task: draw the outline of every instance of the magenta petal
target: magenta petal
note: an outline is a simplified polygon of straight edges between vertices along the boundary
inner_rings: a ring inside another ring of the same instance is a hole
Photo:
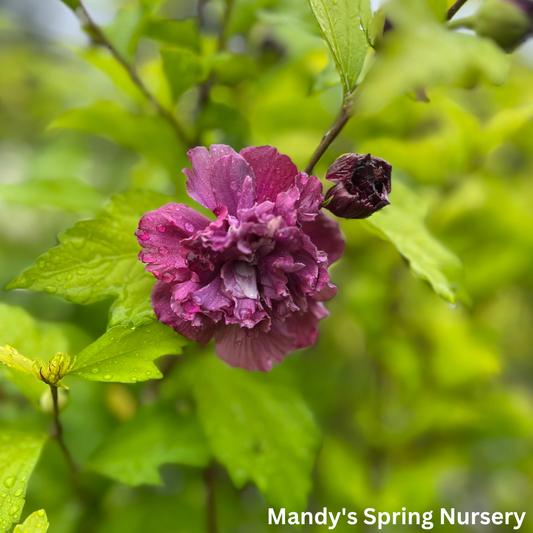
[[[236,325],[216,327],[215,336],[215,346],[217,355],[231,366],[243,368],[252,371],[269,371],[275,363],[283,362],[284,357],[296,349],[310,346],[315,343],[318,333],[318,321],[327,316],[328,312],[321,303],[309,301],[309,311],[302,313],[293,313],[285,321],[273,320],[270,331],[266,332],[257,327],[252,330],[247,330]]]
[[[305,173],[302,172],[297,174],[296,181],[297,187],[300,192],[300,197],[297,204],[298,214],[298,221],[302,223],[313,220],[320,211],[320,207],[324,199],[322,192],[322,184],[318,178],[313,175],[309,176]]]
[[[266,372],[270,370],[275,362],[280,363],[286,355],[294,350],[294,342],[291,336],[274,334],[273,330],[269,332],[264,332],[257,329],[251,331],[236,325],[227,325],[229,326],[218,327],[215,333],[215,346],[217,355],[231,366],[243,368],[252,371],[261,371]]]
[[[256,179],[256,191],[258,204],[267,200],[275,202],[278,193],[287,191],[294,183],[295,178],[298,173],[297,168],[288,156],[282,155],[273,146],[263,146],[259,147],[251,147],[243,149],[240,153],[243,158],[247,161],[254,171]]]
[[[206,343],[210,341],[213,336],[215,327],[214,323],[207,323],[202,327],[193,327],[191,323],[177,314],[171,306],[173,299],[173,289],[172,285],[162,282],[157,282],[153,290],[151,299],[153,308],[159,321],[171,327],[176,331],[187,338],[202,343]]]
[[[253,171],[247,162],[239,155],[229,155],[218,159],[213,167],[211,176],[214,196],[216,207],[223,206],[227,207],[229,215],[236,215],[240,200],[246,180],[246,187],[244,193],[247,197],[247,201],[255,197],[255,176]],[[250,205],[243,207],[252,207]]]
[[[345,242],[337,222],[322,212],[321,211],[314,220],[306,222],[302,224],[302,229],[309,237],[318,250],[323,251],[327,254],[329,264],[332,264],[340,258],[345,248]]]
[[[213,180],[213,170],[220,158],[231,155],[238,155],[231,147],[224,145],[211,145],[209,151],[204,147],[197,147],[190,150],[187,154],[191,162],[193,170],[185,169],[182,171],[188,176],[187,187],[187,192],[192,198],[208,209],[213,210],[218,206],[224,204],[218,204],[215,196],[216,184]]]
[[[208,219],[191,208],[182,204],[168,204],[154,211],[145,214],[141,220],[136,234],[139,244],[145,248],[139,254],[140,260],[148,265],[145,270],[153,273],[158,279],[169,283],[173,281],[188,279],[186,262],[181,253],[182,249],[180,241],[189,237],[197,232],[206,228],[211,223]]]

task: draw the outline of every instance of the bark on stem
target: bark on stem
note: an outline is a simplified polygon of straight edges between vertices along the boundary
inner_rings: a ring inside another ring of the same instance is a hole
[[[204,482],[206,490],[206,517],[207,533],[218,533],[218,529],[216,517],[216,504],[215,489],[216,469],[216,465],[213,463],[204,470]]]
[[[53,402],[53,416],[55,431],[54,437],[58,443],[61,449],[71,471],[71,474],[74,480],[78,470],[68,449],[65,442],[64,442],[62,425],[59,418],[58,389],[57,387],[50,385]]]
[[[447,14],[447,20],[451,20],[459,10],[467,1],[468,0],[458,0],[448,9]]]
[[[350,100],[346,99],[342,107],[340,114],[331,128],[324,136],[307,166],[305,172],[310,175],[313,171],[316,165],[326,151],[342,130],[352,115],[352,104]]]

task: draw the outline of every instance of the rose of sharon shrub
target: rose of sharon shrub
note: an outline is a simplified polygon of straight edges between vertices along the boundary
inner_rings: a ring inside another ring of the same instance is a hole
[[[344,248],[344,240],[336,223],[319,210],[323,199],[321,183],[317,178],[298,171],[290,159],[271,146],[249,147],[237,154],[230,146],[214,145],[209,148],[197,147],[188,152],[193,170],[186,169],[188,195],[216,214],[216,221],[211,221],[187,205],[169,204],[143,216],[136,235],[143,248],[138,257],[158,280],[152,294],[152,304],[158,319],[189,339],[205,343],[214,337],[217,355],[231,365],[253,370],[267,371],[295,349],[312,345],[318,336],[318,322],[328,314],[322,302],[333,297],[337,290],[329,281],[328,266],[340,257]]]

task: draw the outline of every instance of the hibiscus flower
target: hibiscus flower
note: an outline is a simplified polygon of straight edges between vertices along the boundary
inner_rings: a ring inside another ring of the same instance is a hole
[[[290,159],[270,146],[244,148],[239,154],[227,145],[212,145],[209,151],[201,146],[188,151],[193,170],[186,169],[188,194],[217,217],[214,222],[187,205],[172,203],[144,215],[136,235],[142,247],[139,258],[158,280],[152,294],[152,305],[159,320],[189,339],[204,343],[214,338],[216,354],[230,365],[252,370],[267,371],[293,350],[313,345],[318,335],[318,322],[329,314],[322,302],[336,295],[336,287],[331,284],[328,267],[341,256],[345,244],[337,223],[319,210],[323,201],[322,186],[317,178],[298,171]]]

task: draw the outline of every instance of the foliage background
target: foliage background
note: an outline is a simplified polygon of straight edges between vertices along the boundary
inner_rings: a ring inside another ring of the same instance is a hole
[[[83,502],[72,490],[64,460],[54,442],[47,443],[29,484],[23,517],[45,507],[54,533],[193,532],[205,530],[204,472],[209,455],[202,432],[213,425],[230,429],[222,436],[214,431],[218,457],[260,454],[264,442],[233,425],[236,414],[257,422],[256,434],[278,435],[270,450],[276,463],[244,465],[245,472],[216,467],[217,518],[222,532],[290,531],[267,525],[267,502],[302,509],[302,497],[313,482],[307,506],[311,510],[331,509],[427,510],[451,507],[464,510],[533,511],[533,414],[532,363],[533,171],[533,65],[528,54],[510,55],[508,81],[500,87],[427,79],[429,104],[409,97],[390,97],[382,107],[354,117],[314,171],[321,178],[334,158],[345,152],[371,153],[392,162],[396,172],[391,200],[394,205],[396,182],[407,185],[406,213],[424,215],[430,232],[464,263],[460,302],[452,305],[414,275],[393,244],[379,237],[368,222],[341,221],[348,245],[344,258],[330,270],[338,290],[316,347],[291,355],[268,375],[249,378],[245,371],[224,369],[192,344],[184,348],[185,357],[160,384],[109,384],[71,379],[70,406],[62,413],[66,441],[78,464],[100,463],[81,477],[89,499]],[[88,44],[70,10],[58,2],[0,3],[0,283],[3,287],[57,242],[56,235],[82,219],[95,217],[114,193],[141,187],[187,201],[181,169],[188,165],[184,148],[175,144],[164,122],[153,128],[138,117],[155,117],[150,106],[103,49]],[[176,114],[201,144],[273,145],[303,168],[338,112],[343,94],[308,6],[303,0],[238,0],[228,26],[227,55],[221,59],[209,100],[197,111],[198,88],[187,90],[180,98]],[[95,2],[86,3],[123,53],[133,60],[150,89],[169,107],[174,102],[158,50],[169,43],[210,55],[216,45],[216,26],[224,10],[223,2],[211,1],[201,43],[194,30],[167,37],[161,26],[140,24],[144,10],[153,10],[155,18],[184,19],[195,16],[194,1]],[[53,294],[20,290],[0,293],[2,304],[22,307],[36,319],[54,323],[37,331],[23,311],[2,307],[0,345],[21,339],[49,355],[67,348],[75,353],[105,333],[110,299],[87,306],[68,303]],[[51,419],[34,407],[0,367],[0,421],[13,427],[45,431]],[[420,58],[407,56],[405,64],[392,64],[386,73],[390,82],[409,75]],[[132,457],[126,470],[116,467],[110,447],[119,442],[118,455]],[[309,450],[317,450],[316,469],[299,468]],[[338,526],[337,531],[365,531],[364,526]],[[204,430],[195,423],[196,411],[203,412]],[[157,444],[139,439],[142,432],[152,435]],[[182,438],[190,451],[175,449]],[[533,531],[530,516],[521,529]],[[238,411],[249,401],[250,413]]]

